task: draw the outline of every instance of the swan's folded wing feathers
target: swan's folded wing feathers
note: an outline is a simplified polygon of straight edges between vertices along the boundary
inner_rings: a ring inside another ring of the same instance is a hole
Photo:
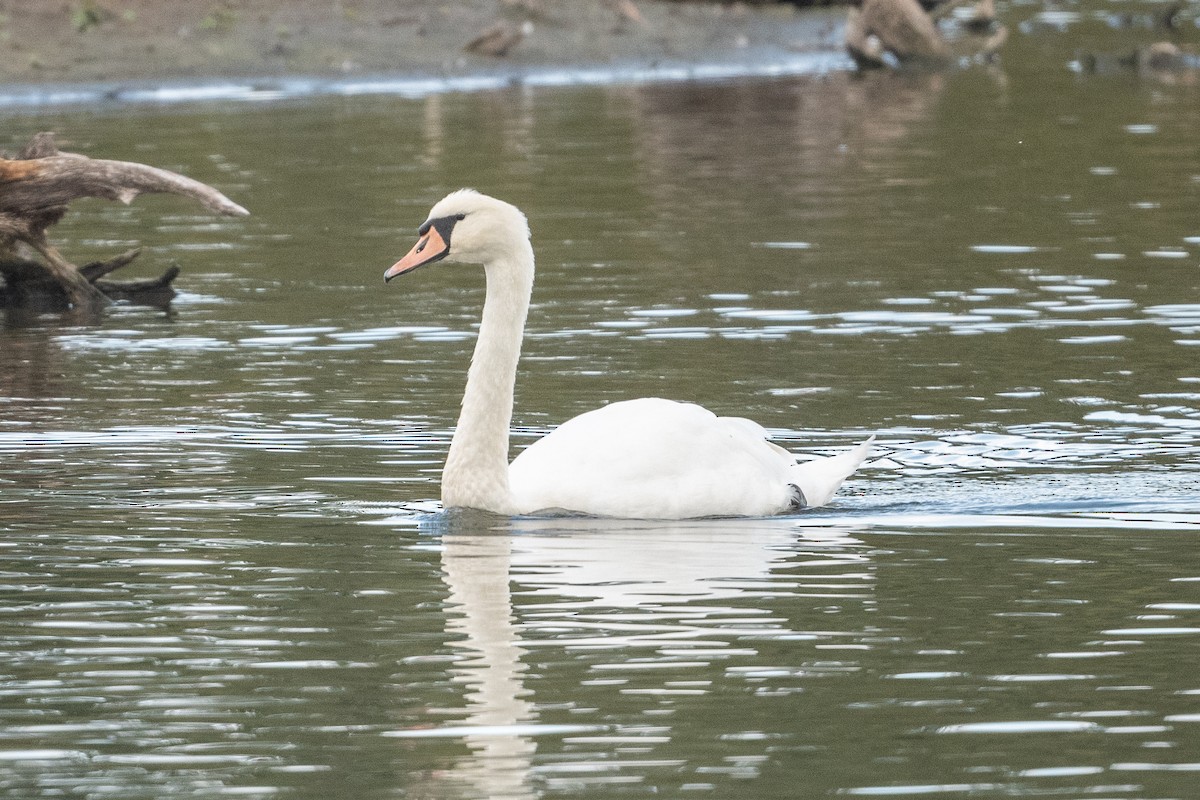
[[[767,515],[787,510],[791,497],[787,478],[794,459],[779,448],[767,445],[765,428],[742,418],[721,418],[699,406],[654,398],[619,402],[573,418],[522,452],[512,463],[510,472],[512,491],[527,512],[556,506],[598,515],[671,518],[728,515]]]

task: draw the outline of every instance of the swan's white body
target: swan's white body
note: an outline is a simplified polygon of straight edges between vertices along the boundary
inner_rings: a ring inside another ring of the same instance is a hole
[[[444,508],[467,507],[511,515],[553,511],[611,517],[673,519],[715,516],[764,516],[827,503],[840,485],[869,456],[869,440],[842,454],[798,464],[791,454],[766,440],[766,430],[750,420],[717,416],[698,405],[650,398],[615,403],[573,418],[527,448],[509,465],[508,452],[515,377],[534,278],[534,259],[526,219],[516,207],[470,190],[459,190],[435,205],[413,251],[384,274],[387,279],[437,260],[484,264],[488,291],[459,419],[443,471],[442,498]]]
[[[748,419],[718,416],[697,405],[656,398],[645,398],[614,403],[571,419],[523,451],[509,467],[510,487],[518,508],[528,511],[558,508],[602,516],[672,519],[714,516],[762,516],[827,503],[839,485],[867,455],[865,445],[838,458],[798,464],[792,454],[768,441],[765,429]]]

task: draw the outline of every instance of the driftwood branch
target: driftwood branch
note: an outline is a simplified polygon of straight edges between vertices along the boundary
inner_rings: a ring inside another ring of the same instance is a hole
[[[113,271],[129,264],[140,255],[141,249],[139,246],[106,261],[98,262],[91,262],[80,267],[79,271],[90,281],[94,282]]]
[[[57,150],[52,132],[37,134],[15,159],[0,158],[0,257],[0,271],[5,277],[9,303],[24,302],[29,293],[20,284],[27,281],[56,287],[70,307],[107,303],[106,291],[126,296],[132,284],[118,284],[99,280],[102,276],[134,260],[136,251],[81,269],[68,262],[48,240],[45,231],[60,220],[73,200],[90,197],[114,200],[129,204],[140,194],[170,193],[192,198],[213,212],[233,216],[244,216],[249,212],[210,186],[172,172],[137,163],[96,159]],[[179,273],[176,267],[169,274],[150,282],[153,290],[160,291]],[[40,257],[40,262],[21,258],[19,245],[25,245]]]
[[[0,160],[0,213],[26,213],[34,209],[62,206],[86,196],[114,200],[129,204],[141,193],[172,193],[194,198],[211,211],[232,216],[243,216],[249,212],[213,188],[179,174],[137,163],[94,159],[75,154],[60,154],[24,160]]]

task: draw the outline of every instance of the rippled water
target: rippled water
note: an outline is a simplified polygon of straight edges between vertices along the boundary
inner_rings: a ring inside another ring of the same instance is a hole
[[[176,198],[146,197],[129,207],[83,202],[57,230],[64,251],[82,261],[142,242],[146,274],[178,261],[181,293],[168,311],[120,306],[96,320],[8,315],[0,346],[0,792],[9,797],[411,797],[706,796],[1190,797],[1200,771],[1200,563],[1195,544],[1200,525],[1200,105],[1194,80],[1079,69],[1081,46],[1116,54],[1150,31],[1086,11],[1066,16],[1019,5],[1004,65],[932,75],[851,77],[840,73],[751,81],[340,98],[256,104],[7,111],[11,144],[53,127],[72,149],[178,169],[220,187],[254,216],[215,220]],[[877,433],[876,455],[827,509],[782,519],[674,523],[505,519],[437,511],[438,476],[457,409],[483,287],[475,269],[443,267],[382,286],[381,271],[405,251],[432,201],[464,184],[516,201],[530,216],[540,269],[518,388],[515,447],[595,404],[640,395],[674,396],[759,420],[797,454],[825,454]]]

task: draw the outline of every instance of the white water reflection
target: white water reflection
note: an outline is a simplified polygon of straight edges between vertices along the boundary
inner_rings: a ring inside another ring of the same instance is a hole
[[[656,62],[645,66],[629,65],[596,66],[567,69],[532,68],[499,70],[489,73],[429,77],[413,76],[382,76],[370,78],[330,79],[310,77],[261,78],[248,82],[222,82],[126,84],[71,84],[9,87],[0,92],[0,108],[21,109],[84,105],[90,106],[175,105],[198,103],[265,103],[311,99],[321,97],[389,96],[413,99],[435,97],[442,94],[495,91],[517,86],[539,88],[651,83],[671,83],[796,75],[818,75],[834,71],[846,71],[853,65],[844,54],[834,51],[817,51],[758,61],[751,60],[706,64]]]
[[[873,605],[873,574],[867,546],[842,528],[807,528],[794,519],[684,521],[667,523],[588,519],[496,519],[481,527],[479,515],[437,514],[428,524],[442,534],[442,570],[452,608],[446,628],[465,655],[455,661],[453,681],[467,685],[465,721],[434,731],[402,731],[388,735],[460,736],[472,752],[445,777],[450,783],[474,787],[476,797],[519,798],[536,797],[535,784],[566,781],[593,785],[611,779],[613,770],[664,764],[653,760],[611,764],[600,770],[591,758],[534,766],[539,736],[566,736],[579,745],[633,740],[645,745],[669,743],[671,725],[566,728],[540,722],[534,692],[526,686],[531,658],[543,663],[585,653],[591,663],[584,685],[618,687],[618,693],[650,703],[674,696],[707,693],[713,681],[710,666],[725,662],[725,680],[752,681],[783,671],[789,674],[804,671],[799,664],[739,667],[737,661],[758,655],[755,643],[775,640],[840,642],[864,632],[831,630],[821,625],[799,630],[769,607],[748,601],[804,596],[825,607],[848,603],[860,607]],[[696,680],[681,680],[680,673],[696,672]]]
[[[1122,286],[1109,279],[1041,273],[1031,269],[1015,277],[1016,286],[934,291],[925,296],[913,295],[878,298],[878,308],[819,311],[804,307],[780,307],[780,303],[803,301],[803,297],[775,291],[763,296],[738,295],[734,306],[726,295],[711,296],[709,308],[661,306],[623,308],[619,319],[597,317],[595,309],[584,307],[569,328],[542,329],[533,319],[526,337],[531,341],[623,337],[634,339],[676,336],[769,339],[797,337],[805,334],[884,335],[950,334],[959,335],[1002,334],[1020,330],[1088,330],[1060,341],[1108,344],[1125,341],[1129,330],[1149,326],[1191,336],[1200,330],[1200,305],[1187,303],[1142,305],[1128,296],[1136,287]],[[425,343],[472,340],[475,332],[438,325],[402,325],[355,328],[332,325],[270,325],[255,323],[246,325],[262,335],[230,335],[224,338],[175,330],[115,329],[62,334],[53,339],[65,352],[126,351],[130,353],[236,351],[316,352],[374,348],[399,339]],[[684,317],[689,325],[677,324]]]
[[[447,619],[447,634],[465,637],[457,646],[469,655],[458,660],[453,669],[453,681],[467,685],[466,701],[468,711],[462,735],[472,751],[472,757],[458,764],[454,771],[459,779],[476,788],[475,795],[517,800],[535,796],[527,778],[536,746],[532,737],[518,730],[535,719],[534,707],[522,682],[526,668],[512,609],[509,567],[513,540],[508,536],[487,534],[472,536],[446,536],[442,553],[443,577],[449,590],[448,602],[456,609]]]

